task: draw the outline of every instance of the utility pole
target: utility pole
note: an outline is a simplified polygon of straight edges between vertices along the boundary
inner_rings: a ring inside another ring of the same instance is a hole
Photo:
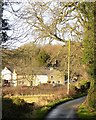
[[[68,76],[67,89],[67,95],[69,95],[70,85],[70,39],[68,42]]]

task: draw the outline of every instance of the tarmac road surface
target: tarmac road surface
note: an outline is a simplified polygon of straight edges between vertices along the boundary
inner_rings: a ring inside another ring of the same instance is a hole
[[[81,97],[83,98],[79,98],[65,103],[63,103],[60,105],[59,105],[51,111],[50,111],[46,117],[45,116],[45,120],[57,120],[61,119],[62,120],[66,120],[71,118],[71,120],[77,120],[76,111],[79,105],[83,103],[86,97]]]

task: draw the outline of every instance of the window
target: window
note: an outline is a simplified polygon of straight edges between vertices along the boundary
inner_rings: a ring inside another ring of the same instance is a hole
[[[19,81],[18,84],[21,84],[21,81]]]
[[[60,81],[58,81],[58,84],[60,84]]]
[[[48,81],[49,85],[51,82],[52,81]]]
[[[18,84],[21,85],[24,83],[21,81],[19,81]]]
[[[52,83],[54,84],[56,82],[53,81]]]
[[[53,76],[50,77],[53,78]]]
[[[21,84],[22,84],[23,86],[24,82],[23,80]]]

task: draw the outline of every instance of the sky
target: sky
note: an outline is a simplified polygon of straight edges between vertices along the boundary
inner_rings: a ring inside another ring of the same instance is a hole
[[[14,14],[9,12],[10,11],[12,12],[10,7],[6,7],[6,6],[4,7],[5,11],[3,13],[3,18],[6,18],[10,20],[8,21],[10,25],[12,28],[12,30],[10,30],[7,32],[10,37],[11,35],[14,39],[14,40],[9,40],[7,43],[8,47],[15,48],[19,47],[24,44],[28,42],[30,42],[34,40],[34,34],[32,37],[31,32],[29,26],[28,26],[23,23],[25,22],[17,18]],[[9,0],[12,2],[21,2],[22,4],[11,6],[13,7],[15,11],[21,8],[21,6],[25,6],[25,3],[27,6],[29,0]],[[46,14],[46,15],[43,16],[45,16],[44,19],[45,23],[49,22],[51,19],[52,18],[48,16],[52,16],[48,13],[43,13]],[[54,0],[53,1],[58,1],[57,2],[59,1],[68,2],[81,1],[79,0]],[[59,44],[64,45],[64,43],[60,42],[53,41],[52,44]],[[71,39],[71,36],[68,34],[66,34],[65,39]],[[41,2],[41,0],[30,0],[33,2]],[[29,32],[27,37],[25,36],[26,32],[26,28]],[[84,1],[88,2],[91,1],[93,2],[95,0],[81,0]],[[56,2],[54,3],[56,4],[51,4],[51,8],[52,7],[57,5]],[[17,43],[17,38],[15,41],[15,38],[13,37],[17,36],[19,38],[18,41]],[[51,1],[51,0],[42,0],[43,3],[43,1],[46,2]],[[22,25],[24,27],[19,27]],[[45,43],[45,44],[49,42],[48,41],[46,42]],[[21,30],[21,34],[20,32]],[[70,22],[71,24],[71,21]]]
[[[34,37],[31,35],[30,34],[31,34],[30,31],[29,32],[29,36],[28,34],[27,38],[25,38],[24,34],[26,31],[26,27],[28,30],[31,28],[28,29],[28,25],[27,27],[24,23],[24,21],[19,20],[12,12],[11,8],[7,6],[4,6],[4,10],[5,9],[3,13],[3,18],[4,18],[8,19],[9,25],[10,25],[12,30],[7,31],[8,36],[12,36],[13,39],[16,35],[17,36],[21,39],[19,40],[18,41],[14,39],[15,40],[9,40],[5,43],[2,45],[6,45],[7,44],[9,48],[15,48],[20,47],[20,46],[29,42],[30,43],[32,41],[34,41]],[[21,8],[21,6],[25,6],[25,4],[27,5],[28,0],[10,0],[11,2],[15,1],[13,2],[21,2],[22,4],[11,6],[15,9],[13,10],[17,10]],[[49,12],[48,15],[45,13],[46,14],[46,18],[45,16],[44,21],[47,22],[45,23],[50,22],[50,17],[48,17],[52,15],[49,15]],[[53,43],[51,44],[58,44],[63,45],[66,43],[60,42],[56,42],[55,40],[51,42]],[[45,41],[47,42],[42,42],[45,44],[47,44],[49,40]],[[35,0],[36,3],[36,1],[38,2],[40,1],[41,2],[40,0]],[[51,7],[55,5],[56,7],[56,4],[53,5],[52,3]],[[20,27],[22,24],[23,28]],[[34,0],[31,1],[34,2]],[[46,0],[43,1],[46,2]],[[23,34],[22,35],[22,36],[19,35]],[[49,1],[51,0],[47,0]],[[59,0],[55,0],[57,1]],[[21,30],[21,34],[20,32]]]

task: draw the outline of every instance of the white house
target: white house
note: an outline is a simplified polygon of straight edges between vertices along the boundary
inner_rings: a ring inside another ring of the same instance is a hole
[[[36,86],[40,84],[46,84],[48,81],[48,76],[46,75],[35,75],[33,79],[34,79],[33,82],[33,86]]]
[[[12,85],[17,86],[17,75],[15,71],[15,69],[13,72],[6,67],[1,71],[1,75],[2,83],[10,86],[10,84],[14,84]]]
[[[44,84],[48,83],[53,84],[64,84],[64,75],[61,74],[61,72],[52,68],[44,70],[44,72],[42,73],[40,73],[36,75],[26,75],[18,74],[18,76],[15,70],[13,70],[13,71],[9,69],[6,67],[2,70],[1,75],[1,76],[3,83],[3,84],[7,85],[11,84],[9,85],[16,86],[38,86],[40,84]]]
[[[1,76],[3,80],[6,80],[11,81],[12,77],[12,73],[6,66],[1,72]]]

